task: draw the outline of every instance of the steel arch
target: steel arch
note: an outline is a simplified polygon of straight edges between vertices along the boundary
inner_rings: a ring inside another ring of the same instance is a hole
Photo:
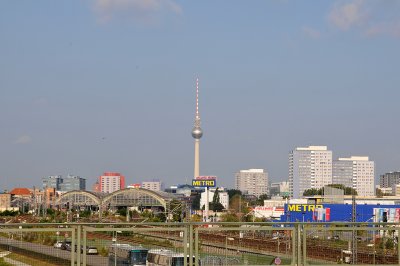
[[[108,204],[112,206],[160,206],[166,209],[168,202],[173,198],[162,193],[149,190],[141,188],[128,188],[126,189],[118,190],[106,196],[102,199],[102,205],[104,206]]]
[[[100,197],[93,193],[88,191],[81,191],[75,190],[62,194],[56,201],[56,205],[64,204],[68,202],[75,206],[88,205],[96,205],[100,207],[102,201]]]

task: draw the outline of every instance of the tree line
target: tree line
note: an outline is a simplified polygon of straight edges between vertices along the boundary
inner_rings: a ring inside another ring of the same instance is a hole
[[[328,187],[331,187],[344,190],[344,195],[358,195],[356,190],[350,187],[346,187],[345,185],[341,184],[329,184]],[[311,196],[320,195],[324,195],[324,187],[318,189],[314,188],[308,189],[303,192],[303,196]]]

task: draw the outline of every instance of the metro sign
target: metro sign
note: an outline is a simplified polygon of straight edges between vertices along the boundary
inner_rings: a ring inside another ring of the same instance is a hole
[[[217,177],[215,176],[199,176],[192,180],[192,186],[199,187],[216,187],[216,181]]]

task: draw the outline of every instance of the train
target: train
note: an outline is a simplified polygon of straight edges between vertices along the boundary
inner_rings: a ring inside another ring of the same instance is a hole
[[[140,246],[133,246],[129,244],[112,244],[109,248],[109,266],[123,266],[121,265],[137,266],[146,265],[147,256],[149,250]]]
[[[133,246],[129,244],[112,244],[109,248],[109,266],[120,266],[124,265],[135,266],[139,266],[143,265],[150,266],[183,266],[185,257],[183,253],[174,252],[174,251],[166,249],[147,249],[141,246]]]

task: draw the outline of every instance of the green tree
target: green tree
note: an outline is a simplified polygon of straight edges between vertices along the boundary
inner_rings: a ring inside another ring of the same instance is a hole
[[[124,216],[128,215],[127,214],[127,208],[123,207],[124,208],[121,208],[116,211],[119,215]]]
[[[215,212],[221,211],[225,208],[224,207],[220,202],[219,188],[217,188],[214,193],[213,199],[212,202],[209,203],[209,209],[213,210]]]
[[[303,192],[303,196],[311,196],[320,195],[322,194],[322,190],[320,189],[311,188],[309,189],[308,189]]]
[[[264,205],[264,200],[267,200],[271,198],[266,194],[261,194],[263,195],[260,195],[256,201],[256,205]]]
[[[230,199],[234,197],[236,195],[242,195],[242,192],[240,190],[234,189],[231,189],[227,190],[228,195]]]
[[[376,188],[376,195],[378,198],[382,198],[384,195],[384,194],[380,188]]]
[[[234,212],[238,213],[243,211],[243,206],[244,200],[241,195],[242,194],[236,194],[231,198],[230,199],[230,205],[229,203],[230,208],[234,210]]]
[[[236,215],[232,213],[226,213],[220,216],[222,222],[239,222],[239,217]]]
[[[170,213],[172,213],[172,221],[177,222],[181,222],[182,220],[182,215],[183,207],[181,202],[175,199],[173,199],[170,203]]]
[[[344,195],[358,195],[356,190],[350,187],[347,187],[342,184],[330,184],[326,186],[344,190]],[[313,188],[309,188],[311,189],[308,189],[303,192],[303,196],[308,196],[323,195],[324,193],[324,188],[317,189]]]
[[[201,194],[196,194],[198,195],[195,195],[192,201],[192,209],[195,210],[199,210],[200,208],[200,204]]]
[[[214,204],[221,202],[220,201],[219,188],[217,187],[214,193],[213,199],[212,202]]]
[[[386,241],[385,245],[386,249],[393,249],[395,246],[394,240],[392,238],[388,238]]]
[[[219,202],[213,203],[215,202],[211,202],[209,206],[209,209],[213,210],[215,212],[219,212],[223,210],[224,208],[224,206]]]

